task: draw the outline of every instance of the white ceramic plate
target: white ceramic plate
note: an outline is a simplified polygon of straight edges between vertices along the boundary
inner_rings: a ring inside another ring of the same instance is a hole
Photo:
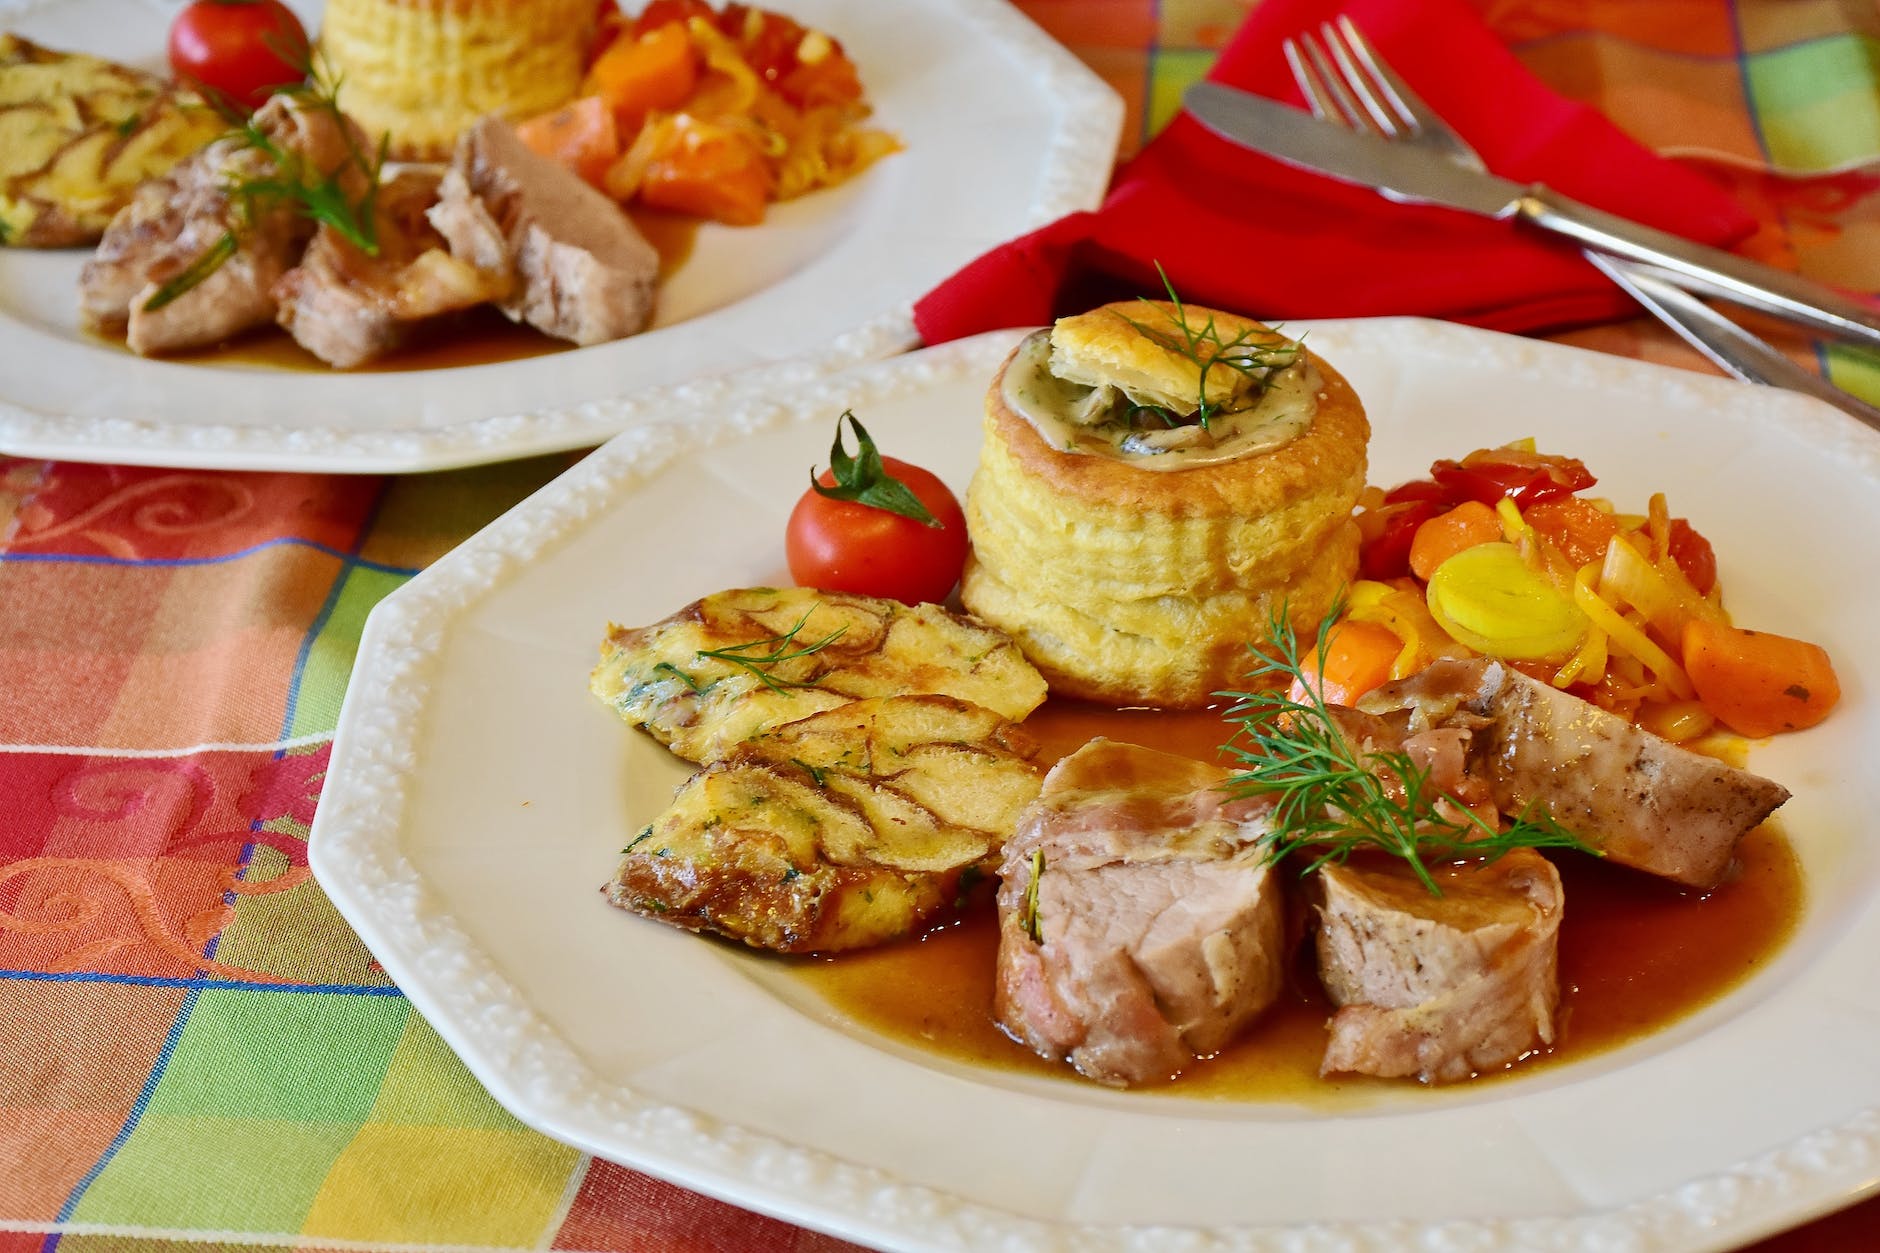
[[[1879,718],[1872,624],[1880,602],[1880,438],[1812,400],[1437,322],[1322,323],[1311,338],[1364,395],[1374,421],[1373,482],[1417,477],[1432,459],[1528,434],[1587,461],[1613,499],[1642,502],[1657,489],[1714,540],[1738,620],[1822,641],[1839,663],[1844,704],[1825,726],[1757,749],[1752,764],[1794,789],[1783,819],[1805,868],[1809,904],[1798,934],[1767,970],[1708,1009],[1618,1051],[1475,1089],[1400,1089],[1357,1109],[1213,1102],[967,1068],[874,1036],[814,999],[773,962],[617,912],[597,894],[627,836],[660,809],[684,768],[586,694],[584,681],[605,621],[651,622],[706,592],[783,578],[782,523],[843,408],[853,407],[885,447],[964,485],[975,462],[982,388],[1013,336],[1004,332],[856,369],[763,403],[625,434],[385,600],[368,622],[313,833],[312,862],[324,887],[406,992],[502,1103],[526,1122],[573,1145],[752,1207],[865,1241],[906,1248],[1637,1249],[1720,1247],[1849,1199],[1880,1176],[1880,918],[1874,903]]]
[[[838,35],[859,67],[879,124],[899,135],[907,147],[850,184],[774,207],[760,228],[703,227],[686,262],[662,289],[654,330],[626,340],[548,357],[439,370],[349,375],[142,359],[85,335],[77,326],[75,285],[85,252],[0,249],[0,450],[28,456],[206,467],[377,472],[434,469],[588,445],[675,408],[724,406],[739,387],[769,388],[905,349],[914,343],[910,302],[955,269],[996,244],[1101,198],[1113,158],[1123,110],[1115,92],[1001,0],[778,0],[777,6]],[[167,22],[181,3],[160,0],[0,0],[0,26],[46,43],[161,69]],[[321,4],[297,3],[312,31]]]

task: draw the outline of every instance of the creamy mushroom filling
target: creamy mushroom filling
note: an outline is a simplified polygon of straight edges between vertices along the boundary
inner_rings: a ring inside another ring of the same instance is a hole
[[[1292,365],[1272,370],[1227,405],[1216,407],[1204,424],[1195,412],[1173,413],[1166,404],[1149,403],[1114,384],[1091,385],[1065,379],[1053,370],[1050,331],[1041,330],[1026,338],[1002,378],[1001,393],[1006,406],[1026,419],[1051,447],[1067,453],[1107,456],[1149,470],[1177,470],[1225,462],[1275,450],[1298,436],[1313,422],[1323,380],[1307,355],[1299,352]]]

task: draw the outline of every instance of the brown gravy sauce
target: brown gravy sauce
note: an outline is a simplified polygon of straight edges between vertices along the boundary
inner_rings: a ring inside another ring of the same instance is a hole
[[[1722,886],[1704,895],[1637,872],[1569,853],[1556,855],[1568,899],[1559,948],[1561,995],[1558,1037],[1553,1047],[1476,1081],[1590,1056],[1653,1032],[1725,994],[1768,962],[1797,927],[1804,899],[1800,865],[1780,830],[1767,823],[1739,843],[1737,872]],[[887,1036],[957,1061],[1081,1082],[1067,1066],[1046,1062],[1002,1033],[991,1014],[998,925],[988,902],[914,940],[879,949],[796,965],[798,975],[840,1013]],[[1402,1082],[1343,1076],[1323,1081],[1316,1073],[1331,1009],[1312,972],[1309,944],[1300,946],[1289,991],[1241,1038],[1215,1057],[1192,1065],[1168,1090],[1184,1096],[1239,1100],[1327,1100],[1339,1094],[1402,1087]],[[1212,760],[1226,732],[1217,711],[1110,710],[1053,698],[1025,722],[1043,745],[1041,760],[1054,761],[1096,734]]]
[[[356,374],[400,373],[492,364],[568,352],[577,346],[511,321],[493,307],[483,306],[436,322],[417,331],[408,342],[379,359],[346,372]],[[220,345],[167,355],[164,359],[183,363],[325,373],[339,373],[302,347],[285,331],[268,325]],[[663,284],[691,254],[699,226],[697,218],[634,206],[626,212],[660,256],[659,281]],[[124,349],[122,337],[99,339]]]

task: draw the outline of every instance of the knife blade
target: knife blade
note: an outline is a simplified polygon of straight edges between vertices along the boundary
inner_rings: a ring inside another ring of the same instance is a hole
[[[1736,303],[1850,342],[1880,348],[1880,313],[1810,280],[1590,207],[1536,183],[1527,185],[1461,166],[1410,145],[1351,130],[1276,101],[1204,80],[1184,92],[1184,107],[1205,126],[1228,140],[1292,165],[1376,190],[1398,202],[1437,205],[1524,224],[1568,238],[1585,248],[1664,268],[1685,288]]]

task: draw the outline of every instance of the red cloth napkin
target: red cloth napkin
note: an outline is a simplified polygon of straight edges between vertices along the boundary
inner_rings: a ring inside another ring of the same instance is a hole
[[[1120,171],[1104,204],[1097,211],[1073,214],[977,259],[918,302],[915,319],[926,342],[935,343],[995,328],[1039,324],[1108,300],[1160,293],[1156,261],[1184,299],[1272,320],[1417,313],[1516,332],[1609,319],[1631,311],[1630,301],[1567,245],[1522,227],[1446,209],[1396,205],[1372,191],[1284,165],[1218,137],[1184,113]],[[1590,108],[1560,97],[1524,68],[1462,0],[1264,0],[1246,20],[1209,75],[1216,81],[1301,104],[1279,43],[1344,11],[1418,93],[1478,149],[1494,172],[1520,181],[1542,181],[1588,203],[1711,245],[1727,246],[1752,232],[1755,222],[1735,201],[1698,174],[1641,147]]]

